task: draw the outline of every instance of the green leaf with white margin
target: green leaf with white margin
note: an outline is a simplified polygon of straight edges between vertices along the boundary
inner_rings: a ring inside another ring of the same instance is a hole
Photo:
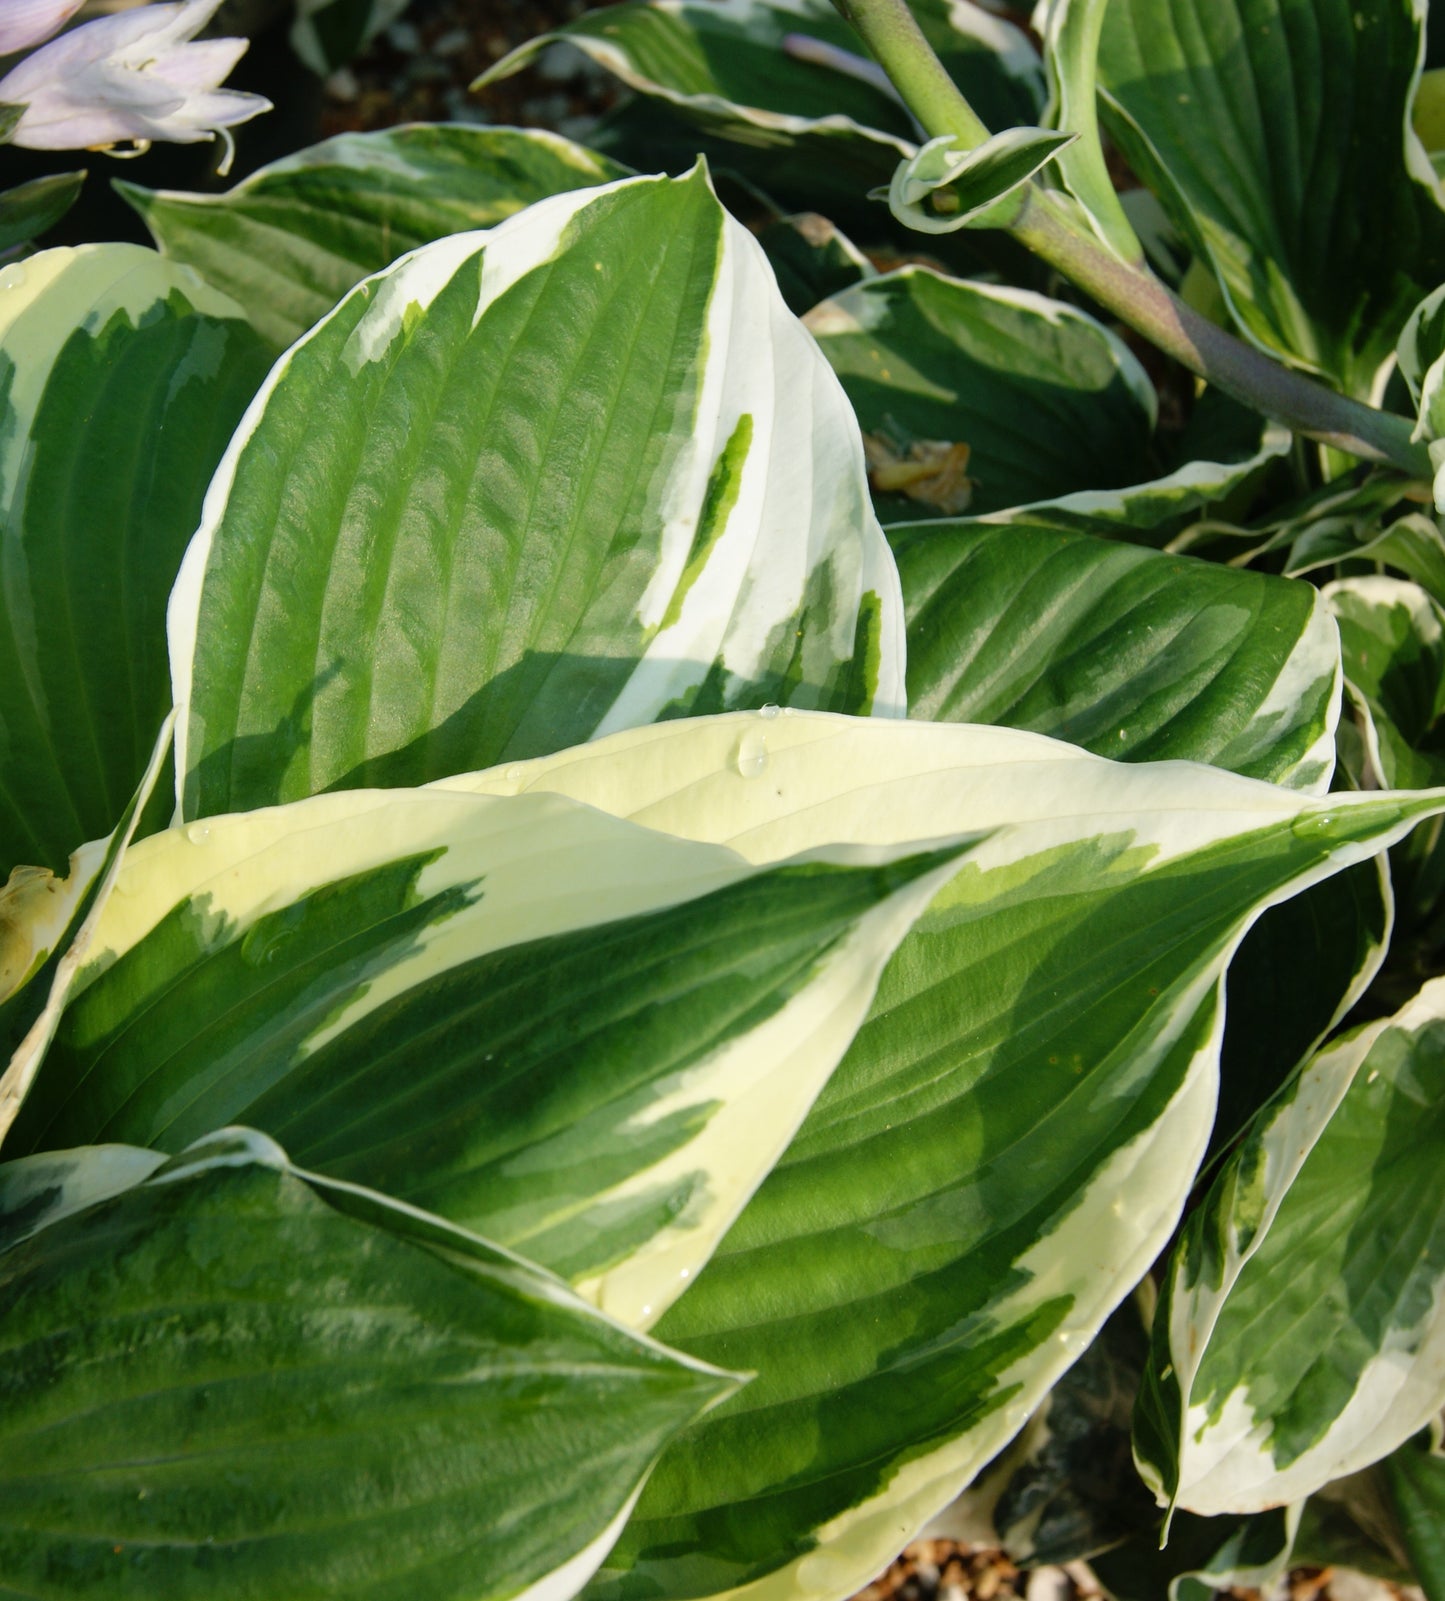
[[[1214,1107],[1222,974],[1244,930],[1263,908],[1379,851],[1420,816],[1445,810],[1445,794],[1310,797],[1195,764],[1116,765],[1056,741],[1014,730],[787,713],[647,727],[512,769],[448,780],[438,789],[556,791],[669,832],[728,843],[763,863],[825,840],[883,843],[916,826],[993,830],[936,897],[885,970],[869,1018],[795,1137],[689,1291],[656,1327],[672,1344],[757,1371],[747,1404],[729,1404],[666,1456],[592,1593],[607,1601],[637,1595],[839,1598],[857,1588],[998,1452],[1140,1277],[1173,1232],[1206,1145]],[[748,736],[763,741],[743,774],[733,756]]]
[[[384,1197],[297,1170],[274,1143],[249,1130],[222,1130],[154,1169],[146,1153],[106,1147],[0,1166],[0,1303],[7,1357],[0,1383],[0,1564],[8,1586],[35,1598],[131,1595],[270,1601],[280,1595],[399,1595],[423,1601],[564,1601],[582,1587],[621,1526],[655,1457],[677,1430],[736,1388],[737,1378],[671,1352],[600,1316],[548,1274],[468,1233]]]
[[[819,184],[863,193],[888,181],[899,160],[914,154],[917,125],[881,69],[865,55],[860,38],[824,0],[631,0],[586,14],[556,31],[532,39],[491,67],[473,87],[482,87],[525,67],[550,43],[565,39],[645,96],[657,97],[708,135],[803,154],[817,167]],[[919,0],[910,8],[945,68],[987,126],[1004,128],[1035,122],[1043,99],[1043,73],[1037,54],[1022,31],[968,0]]]
[[[904,590],[908,646],[908,695],[911,715],[937,721],[994,723],[1049,734],[1099,754],[1126,760],[1190,759],[1317,794],[1329,787],[1341,690],[1339,645],[1333,618],[1313,586],[1092,537],[1032,527],[1021,519],[1002,525],[944,521],[903,526],[890,535]]]
[[[1107,0],[1037,0],[1031,20],[1032,29],[1042,38],[1050,96],[1043,120],[1045,126],[1076,133],[1078,141],[1059,155],[1056,169],[1066,189],[1079,202],[1089,226],[1120,259],[1135,265],[1144,265],[1144,249],[1120,199],[1107,168],[1098,125],[1096,76],[1098,47]]]
[[[1099,63],[1110,127],[1135,170],[1154,188],[1213,271],[1241,328],[1258,346],[1332,378],[1350,393],[1373,398],[1392,356],[1396,335],[1416,302],[1445,276],[1445,222],[1439,185],[1409,119],[1423,56],[1424,3],[1414,0],[1112,0],[1105,15]]]
[[[0,1073],[0,1143],[5,1138],[30,1087],[97,932],[100,917],[118,879],[122,863],[171,750],[175,714],[169,714],[162,725],[144,776],[108,839],[87,844],[72,855],[69,876],[59,881],[41,871],[19,869],[0,893],[0,1056],[8,1063]]]
[[[861,1023],[884,963],[968,844],[931,827],[904,849],[829,848],[798,863],[759,871],[728,848],[678,841],[552,796],[480,798],[431,790],[336,794],[153,835],[128,853],[46,1057],[4,1147],[11,1154],[114,1141],[173,1150],[215,1126],[243,1120],[285,1143],[299,1162],[438,1212],[560,1272],[611,1314],[644,1326],[681,1292],[797,1126]]]
[[[1412,438],[1427,441],[1430,458],[1435,468],[1434,491],[1436,510],[1445,510],[1445,437],[1445,285],[1428,295],[1409,317],[1397,343],[1397,362],[1417,409],[1418,419]]]
[[[1016,127],[1006,129],[973,148],[962,148],[956,136],[949,134],[930,139],[913,155],[900,162],[886,191],[878,190],[872,198],[886,198],[893,216],[909,229],[929,234],[951,233],[970,226],[1001,226],[1004,219],[996,205],[1015,193],[1079,136],[1040,128]]]
[[[1371,781],[1385,787],[1418,788],[1445,780],[1445,730],[1437,726],[1445,710],[1445,609],[1414,583],[1381,575],[1336,581],[1320,592],[1339,625],[1345,677],[1363,705],[1365,742]]]
[[[700,167],[685,179],[636,179],[543,201],[491,231],[435,242],[362,285],[275,366],[221,463],[172,599],[169,617],[174,696],[183,713],[177,743],[178,801],[185,818],[284,801],[332,788],[409,783],[553,750],[660,717],[782,702],[859,713],[903,710],[902,605],[892,556],[868,505],[862,447],[844,394],[803,328],[784,306],[758,243],[719,206]]]
[[[1445,1456],[1428,1434],[1403,1444],[1382,1463],[1402,1535],[1417,1577],[1429,1601],[1445,1601]]]
[[[1141,1469],[1162,1497],[1203,1513],[1258,1510],[1300,1498],[1394,1450],[1440,1411],[1445,1387],[1445,979],[1430,982],[1401,1012],[1342,1037],[1322,1051],[1242,1146],[1186,1229],[1157,1322],[1150,1384],[1144,1392],[1135,1443]]]
[[[164,255],[189,264],[242,305],[255,327],[275,349],[285,348],[318,322],[358,281],[420,245],[453,233],[493,226],[541,198],[622,178],[627,169],[561,137],[543,131],[450,124],[421,124],[373,132],[341,134],[262,168],[220,195],[152,190],[116,181],[113,186],[143,219]]]
[[[410,0],[296,0],[296,16],[289,36],[291,45],[306,66],[324,78],[356,57],[365,46],[405,11]]]
[[[244,407],[264,375],[266,355],[236,306],[189,271],[137,246],[110,244],[47,251],[0,270],[0,774],[0,882],[20,863],[62,873],[77,845],[110,834],[146,768],[156,733],[171,705],[162,632],[166,603],[185,545],[199,518],[204,488]]]
[[[891,439],[905,459],[916,442],[967,446],[973,511],[988,512],[1089,489],[1114,489],[1150,476],[1150,438],[1155,416],[1155,394],[1149,379],[1122,341],[1084,312],[1030,292],[946,276],[927,267],[911,266],[858,284],[816,307],[803,320],[840,379],[866,435]],[[922,502],[874,485],[877,510],[888,521],[927,515],[931,509],[925,482]]]

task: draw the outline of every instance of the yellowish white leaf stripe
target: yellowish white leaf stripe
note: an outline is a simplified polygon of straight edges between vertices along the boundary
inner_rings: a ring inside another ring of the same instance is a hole
[[[32,418],[60,349],[77,329],[97,332],[118,312],[137,318],[167,294],[176,294],[198,312],[239,321],[243,314],[234,301],[209,286],[189,267],[167,262],[150,250],[130,245],[107,244],[53,249],[0,268],[0,338],[14,367],[8,395],[9,408],[18,416]],[[0,443],[0,505],[10,506],[22,491],[28,435],[9,433]]]
[[[919,828],[1001,830],[981,848],[983,860],[1013,857],[1006,830],[1028,828],[1030,851],[1106,829],[1127,827],[1137,844],[1152,847],[1155,866],[1221,839],[1288,820],[1308,829],[1320,806],[1307,796],[1199,764],[1173,761],[1130,766],[1109,761],[1045,736],[993,726],[879,722],[784,709],[779,715],[744,713],[640,728],[549,757],[440,781],[430,788],[494,794],[558,792],[665,832],[727,844],[757,863],[778,860],[834,839],[873,844],[899,843]],[[1335,795],[1326,814],[1340,814],[1394,797]],[[1353,848],[1352,860],[1366,860],[1381,849],[1378,843]],[[1411,796],[1421,816],[1436,804],[1432,798]]]
[[[85,955],[81,993],[183,907],[202,922],[214,953],[237,946],[254,969],[268,961],[261,918],[299,906],[308,893],[401,860],[426,858],[411,892],[415,903],[464,902],[429,921],[358,985],[343,982],[291,1056],[299,1064],[429,980],[491,952],[655,912],[753,878],[757,869],[729,849],[661,835],[556,796],[476,797],[432,791],[344,793],[198,823],[141,841],[127,856],[112,900]],[[553,1232],[567,1223],[598,1233],[609,1214],[645,1209],[648,1198],[703,1173],[708,1181],[687,1206],[579,1281],[584,1294],[633,1326],[648,1326],[685,1287],[796,1129],[863,1019],[884,963],[955,865],[958,838],[935,866],[906,876],[862,910],[779,1006],[734,1028],[693,1058],[683,1056],[612,1133],[623,1144],[670,1120],[689,1131],[661,1153],[637,1159],[623,1178],[596,1185],[542,1221]],[[808,861],[864,868],[940,843],[932,839],[899,850],[843,846],[810,853]],[[63,1113],[71,1095],[94,1096],[105,1084],[92,1081],[46,1091],[46,1117]],[[210,1083],[173,1085],[167,1114],[173,1122]],[[525,1244],[537,1221],[502,1236]],[[587,1059],[580,1046],[571,1067],[585,1080]],[[264,1013],[264,988],[241,1006]],[[250,931],[262,942],[247,959]],[[36,1066],[28,1054],[24,1092]]]

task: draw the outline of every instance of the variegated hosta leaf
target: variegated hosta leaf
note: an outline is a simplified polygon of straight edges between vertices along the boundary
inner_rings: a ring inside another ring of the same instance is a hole
[[[593,1592],[599,1597],[748,1595],[749,1601],[849,1595],[995,1455],[1146,1269],[1177,1223],[1213,1118],[1222,971],[1243,930],[1262,907],[1375,852],[1445,797],[1337,796],[1323,801],[1195,764],[1118,765],[1042,737],[1004,729],[785,714],[766,723],[737,718],[650,727],[514,769],[449,781],[441,788],[556,790],[672,833],[727,842],[762,863],[828,838],[883,843],[916,826],[995,830],[948,882],[888,965],[868,1019],[790,1146],[721,1243],[700,1280],[658,1326],[681,1347],[758,1372],[746,1403],[728,1406],[669,1453]],[[747,777],[731,759],[741,732],[759,736]]]
[[[683,180],[639,179],[543,201],[488,233],[459,235],[424,248],[362,285],[277,364],[219,468],[170,605],[180,806],[186,818],[255,806],[340,787],[409,783],[548,751],[660,717],[780,702],[856,712],[902,711],[902,608],[895,565],[868,504],[860,441],[845,396],[804,330],[784,307],[758,244],[720,208],[700,167]]]
[[[1434,495],[1437,510],[1445,510],[1445,285],[1426,297],[1410,316],[1401,334],[1397,347],[1398,366],[1407,383],[1418,413],[1414,438],[1428,441],[1429,454],[1435,468]]]
[[[1237,322],[1259,346],[1329,375],[1353,394],[1371,395],[1411,307],[1445,276],[1445,223],[1437,180],[1408,118],[1420,66],[1425,8],[1411,0],[1113,0],[1105,14],[1099,69],[1114,132],[1134,167],[1156,189],[1216,276]]]
[[[1322,593],[1339,624],[1345,676],[1363,704],[1365,741],[1371,781],[1389,787],[1423,787],[1445,778],[1445,733],[1435,726],[1445,710],[1445,609],[1415,584],[1384,576],[1372,576],[1327,584]]]
[[[1148,450],[1156,400],[1148,377],[1124,344],[1087,314],[1034,293],[953,278],[923,267],[908,267],[857,285],[817,306],[804,320],[841,380],[874,453],[873,486],[880,515],[891,520],[972,511],[987,512],[1085,490],[1131,485],[1151,476]],[[897,459],[881,473],[885,449]]]
[[[1002,525],[965,522],[919,523],[891,535],[904,589],[908,647],[908,690],[911,715],[943,721],[999,723],[1052,735],[1103,755],[1126,760],[1191,759],[1318,794],[1329,785],[1340,693],[1339,644],[1333,620],[1312,586],[1096,538],[1031,527],[1021,519]]]
[[[954,134],[941,135],[926,142],[915,154],[900,163],[885,194],[894,217],[910,229],[930,234],[952,233],[968,226],[998,226],[1002,222],[995,205],[1016,192],[1078,137],[1033,127],[1012,127],[995,134],[976,147],[964,149]]]
[[[403,1595],[425,1601],[568,1598],[582,1587],[619,1529],[656,1454],[678,1429],[736,1387],[736,1378],[642,1340],[595,1312],[552,1277],[469,1233],[369,1192],[298,1171],[271,1141],[248,1130],[226,1130],[162,1163],[144,1151],[102,1146],[0,1166],[0,1313],[7,1353],[0,1379],[0,1570],[11,1593],[37,1597],[133,1595],[271,1601],[280,1596]]]
[[[240,302],[256,329],[277,349],[287,346],[322,318],[357,282],[418,246],[453,233],[492,226],[541,198],[618,179],[626,169],[557,135],[541,131],[440,124],[421,124],[367,133],[342,134],[264,167],[221,195],[152,190],[117,181],[116,189],[137,210],[166,256],[188,263]]]
[[[1130,1421],[1148,1349],[1148,1312],[1152,1310],[1153,1282],[1148,1280],[1116,1309],[1079,1359],[1050,1390],[1018,1436],[961,1497],[929,1524],[924,1536],[1004,1547],[1013,1563],[1025,1567],[1086,1559],[1144,1531],[1157,1539],[1159,1515],[1134,1466],[1130,1446]]]
[[[644,1326],[682,1291],[794,1130],[861,1023],[883,964],[964,848],[931,823],[904,848],[836,850],[761,872],[726,847],[681,842],[549,795],[498,798],[411,791],[338,794],[158,834],[132,848],[96,929],[55,1038],[4,1147],[10,1155],[112,1141],[175,1150],[211,1128],[243,1120],[286,1143],[299,1162],[445,1215],[562,1273],[611,1314]],[[731,757],[746,769],[753,759],[746,744]]]
[[[802,156],[815,170],[815,206],[833,191],[856,196],[887,182],[899,159],[913,154],[916,126],[898,94],[827,0],[633,0],[586,14],[558,30],[531,40],[490,68],[476,87],[516,72],[554,40],[568,40],[644,95],[659,98],[706,134]],[[1044,96],[1041,64],[1025,34],[970,0],[917,0],[911,8],[935,51],[985,123],[997,130],[1035,121]]]
[[[183,550],[199,516],[203,490],[248,399],[265,373],[265,353],[236,306],[183,268],[136,246],[110,244],[49,251],[0,269],[0,883],[20,864],[62,873],[77,846],[110,835],[140,780],[170,702],[163,637],[165,605]]]
[[[1258,1510],[1300,1498],[1388,1453],[1424,1425],[1445,1399],[1445,982],[1437,978],[1397,1015],[1349,1034],[1322,1050],[1240,1148],[1186,1228],[1156,1323],[1150,1378],[1141,1400],[1135,1445],[1141,1468],[1161,1497],[1203,1513]]]

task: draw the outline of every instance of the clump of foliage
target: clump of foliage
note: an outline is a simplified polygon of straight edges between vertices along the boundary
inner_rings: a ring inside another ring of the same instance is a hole
[[[1088,1556],[1123,1601],[1195,1598],[1302,1558],[1349,1562],[1445,1593],[1445,1473],[1434,1432],[1445,1397],[1445,548],[1445,233],[1421,0],[1044,0],[1033,35],[958,0],[626,0],[563,31],[638,92],[586,148],[534,131],[427,125],[327,140],[212,196],[122,187],[158,245],[20,251],[0,275],[0,1030],[0,1592],[34,1596],[841,1601],[922,1528],[990,1524],[1021,1561]],[[11,192],[0,218],[23,245],[56,210]],[[1146,187],[1115,191],[1099,119]]]

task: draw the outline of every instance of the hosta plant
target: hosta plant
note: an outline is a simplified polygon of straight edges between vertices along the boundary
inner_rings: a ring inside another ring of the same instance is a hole
[[[925,1526],[1001,1537],[1021,1561],[1087,1557],[1123,1601],[1202,1596],[1309,1557],[1441,1587],[1439,1414],[1445,1401],[1445,850],[1445,544],[1435,506],[1445,348],[1445,232],[1421,85],[1426,17],[1410,0],[1050,0],[1028,33],[969,3],[784,0],[628,0],[564,31],[638,92],[587,150],[542,132],[421,126],[327,140],[209,196],[121,187],[157,242],[36,252],[0,270],[0,1034],[0,1595],[131,1597],[843,1601]],[[1116,192],[1100,125],[1147,187]]]

